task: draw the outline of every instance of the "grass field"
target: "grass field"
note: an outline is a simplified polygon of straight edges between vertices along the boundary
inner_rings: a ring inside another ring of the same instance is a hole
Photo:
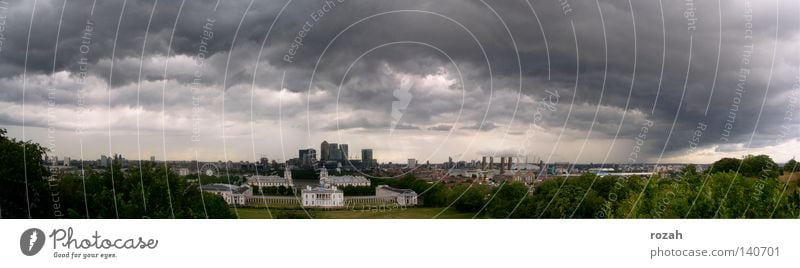
[[[791,173],[787,172],[782,176],[780,176],[780,180],[785,182],[788,181],[794,181],[800,179],[800,172],[795,172]]]
[[[404,209],[397,208],[379,211],[361,210],[308,210],[309,214],[314,218],[321,219],[429,219],[439,214],[437,218],[444,219],[459,219],[470,218],[474,215],[470,213],[460,213],[452,209],[442,212],[443,208],[406,208]],[[300,218],[306,218],[309,216],[302,210],[271,209],[269,214],[265,208],[237,208],[238,214],[240,219],[268,219],[276,217],[280,218],[284,215],[290,214]]]

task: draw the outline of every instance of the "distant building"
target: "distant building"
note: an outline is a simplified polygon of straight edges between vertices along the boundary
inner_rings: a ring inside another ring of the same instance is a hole
[[[512,175],[513,181],[517,182],[521,182],[529,184],[535,182],[537,178],[537,174],[535,171],[531,170],[516,170]]]
[[[320,184],[324,187],[328,187],[332,186],[336,187],[357,186],[370,186],[371,182],[363,176],[354,176],[350,175],[338,176],[329,176],[326,168],[322,168],[320,171]]]
[[[331,160],[336,161],[341,160],[340,157],[341,153],[339,147],[340,146],[336,143],[330,143],[329,146],[329,159],[326,160]]]
[[[408,189],[401,189],[392,187],[385,185],[380,185],[376,187],[376,196],[380,198],[381,197],[391,197],[395,198],[397,204],[409,206],[413,206],[418,204],[418,195],[415,191]]]
[[[373,150],[371,149],[362,149],[361,151],[361,155],[362,163],[365,168],[372,168],[373,166],[374,161],[375,163],[373,156]]]
[[[248,186],[239,186],[227,184],[207,184],[201,186],[201,190],[205,192],[212,193],[220,196],[230,205],[245,205],[247,198],[252,196],[252,189]]]
[[[190,175],[190,170],[187,168],[178,168],[177,171],[178,175],[181,176],[186,176]]]
[[[340,144],[339,146],[340,160],[345,161],[349,159],[349,148],[348,144]]]
[[[290,169],[285,169],[283,178],[279,176],[273,175],[267,176],[257,175],[251,176],[247,178],[247,184],[252,186],[265,187],[278,187],[282,186],[287,187],[294,187]]]
[[[342,191],[335,187],[316,187],[306,186],[301,192],[303,207],[335,208],[344,207],[344,196]]]
[[[150,160],[151,162],[155,162],[155,158],[156,160],[155,156],[150,156]]]
[[[417,164],[417,160],[412,158],[410,159],[408,159],[408,163],[407,166],[409,169],[413,169],[416,168]]]
[[[323,141],[321,144],[320,149],[320,161],[323,162],[325,161],[330,160],[330,149],[329,144],[327,141]]]
[[[308,148],[310,149],[303,149],[299,150],[299,157],[300,165],[304,167],[309,167],[313,166],[316,161],[316,150],[312,148]]]

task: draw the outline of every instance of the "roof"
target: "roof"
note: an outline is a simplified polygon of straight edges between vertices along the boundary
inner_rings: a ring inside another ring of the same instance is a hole
[[[328,176],[326,180],[330,182],[335,184],[354,183],[369,183],[370,181],[364,177],[362,176],[357,176],[345,175],[343,176]]]
[[[250,188],[246,186],[239,186],[228,184],[206,184],[199,187],[204,191],[227,192],[231,192],[236,194],[240,194],[245,192]]]
[[[391,191],[396,193],[405,194],[416,194],[416,192],[410,189],[402,189],[396,188],[386,185],[380,185],[375,189],[381,189]]]
[[[248,183],[254,183],[252,182],[263,183],[285,183],[289,182],[289,180],[283,177],[282,177],[275,175],[264,176],[260,175],[253,175],[255,176],[250,176],[247,180]]]
[[[313,187],[308,186],[308,187],[302,190],[302,193],[341,193],[342,191],[334,187],[333,188],[317,187]]]

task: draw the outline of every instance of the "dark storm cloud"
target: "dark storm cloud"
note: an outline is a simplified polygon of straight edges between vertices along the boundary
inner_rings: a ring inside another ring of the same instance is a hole
[[[388,129],[392,121],[392,103],[400,100],[396,90],[405,88],[403,78],[417,81],[408,90],[411,96],[396,129],[448,131],[454,126],[462,130],[509,131],[515,135],[532,123],[540,100],[552,92],[560,94],[555,112],[545,114],[537,125],[552,133],[558,133],[566,120],[567,133],[591,133],[590,139],[615,137],[629,139],[636,135],[644,119],[655,121],[646,149],[649,156],[681,154],[699,122],[707,125],[700,146],[720,145],[717,151],[727,151],[753,139],[751,149],[799,137],[796,130],[784,139],[776,129],[784,122],[785,98],[797,75],[798,4],[782,1],[776,12],[776,1],[722,3],[721,10],[714,1],[693,1],[697,28],[689,32],[685,2],[653,1],[569,1],[571,12],[565,16],[558,1],[336,1],[328,12],[314,13],[326,6],[324,1],[291,1],[281,13],[284,1],[212,1],[187,1],[181,9],[181,1],[158,1],[148,32],[147,22],[156,1],[126,1],[110,1],[99,1],[90,16],[91,0],[74,0],[66,2],[54,70],[77,73],[81,32],[90,18],[96,24],[89,60],[91,74],[108,82],[112,55],[115,59],[112,86],[117,91],[111,105],[135,105],[137,98],[146,109],[160,109],[161,95],[157,84],[148,84],[140,99],[133,96],[144,46],[143,80],[161,82],[166,64],[169,90],[164,105],[185,107],[194,65],[174,58],[197,56],[203,24],[214,18],[214,38],[207,44],[208,58],[202,82],[206,86],[229,91],[229,111],[246,113],[249,103],[244,103],[251,83],[266,90],[280,90],[281,85],[291,92],[327,93],[323,99],[311,101],[309,117],[339,109],[359,115],[319,126],[320,130],[353,129]],[[12,79],[22,73],[28,45],[27,72],[45,80],[53,68],[54,46],[63,1],[38,1],[30,43],[26,42],[33,2],[21,1],[13,5],[0,62],[0,78]],[[7,83],[0,100],[12,103],[22,102],[18,83]],[[46,86],[34,87],[25,95],[28,102],[46,102]],[[736,88],[741,67],[750,69],[744,95],[737,97]],[[722,137],[734,102],[739,102],[730,135]],[[740,60],[748,43],[755,45],[750,63],[745,67]],[[746,11],[752,7],[752,39],[745,38]],[[308,111],[303,107],[286,107],[298,117]],[[262,116],[275,116],[271,109],[261,108]],[[567,140],[584,139],[586,134],[571,135]],[[292,44],[298,44],[295,55],[288,55]],[[318,22],[308,16],[313,13],[323,15]],[[774,69],[772,51],[777,43]],[[692,57],[689,65],[690,38]]]

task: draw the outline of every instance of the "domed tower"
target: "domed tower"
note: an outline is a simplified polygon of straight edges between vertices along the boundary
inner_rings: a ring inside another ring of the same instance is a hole
[[[325,186],[327,187],[328,183],[328,178],[329,176],[326,168],[324,167],[320,169],[320,185]]]

